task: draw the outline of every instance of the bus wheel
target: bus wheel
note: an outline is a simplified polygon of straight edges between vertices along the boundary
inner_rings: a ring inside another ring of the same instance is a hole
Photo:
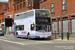
[[[16,33],[16,37],[18,38],[18,33]]]
[[[30,39],[30,34],[29,35],[28,33],[27,38]]]

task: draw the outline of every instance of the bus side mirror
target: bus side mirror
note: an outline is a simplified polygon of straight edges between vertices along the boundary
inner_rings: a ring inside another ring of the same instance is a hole
[[[33,24],[30,26],[35,27],[35,25]]]

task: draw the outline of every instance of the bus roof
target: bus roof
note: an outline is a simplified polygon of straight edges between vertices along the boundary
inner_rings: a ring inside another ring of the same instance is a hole
[[[34,9],[30,10],[23,12],[15,14],[15,15],[27,12],[31,11],[40,10],[46,10],[44,9]],[[49,11],[48,9],[47,11]]]

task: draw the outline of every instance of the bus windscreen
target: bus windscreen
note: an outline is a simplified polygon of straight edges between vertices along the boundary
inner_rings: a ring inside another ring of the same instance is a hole
[[[38,17],[50,17],[50,12],[47,10],[36,10],[35,12],[35,16]]]

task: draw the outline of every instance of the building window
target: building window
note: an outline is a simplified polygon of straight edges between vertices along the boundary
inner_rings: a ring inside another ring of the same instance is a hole
[[[20,3],[20,5],[20,10],[22,7]]]
[[[51,6],[51,13],[54,13],[54,3],[52,3]]]
[[[62,10],[66,10],[66,0],[62,0]]]
[[[23,4],[23,9],[25,6],[25,1]]]
[[[16,5],[14,8],[15,12],[16,10]]]
[[[42,9],[45,9],[45,6],[43,6]]]
[[[31,0],[29,0],[29,7],[31,7]]]

